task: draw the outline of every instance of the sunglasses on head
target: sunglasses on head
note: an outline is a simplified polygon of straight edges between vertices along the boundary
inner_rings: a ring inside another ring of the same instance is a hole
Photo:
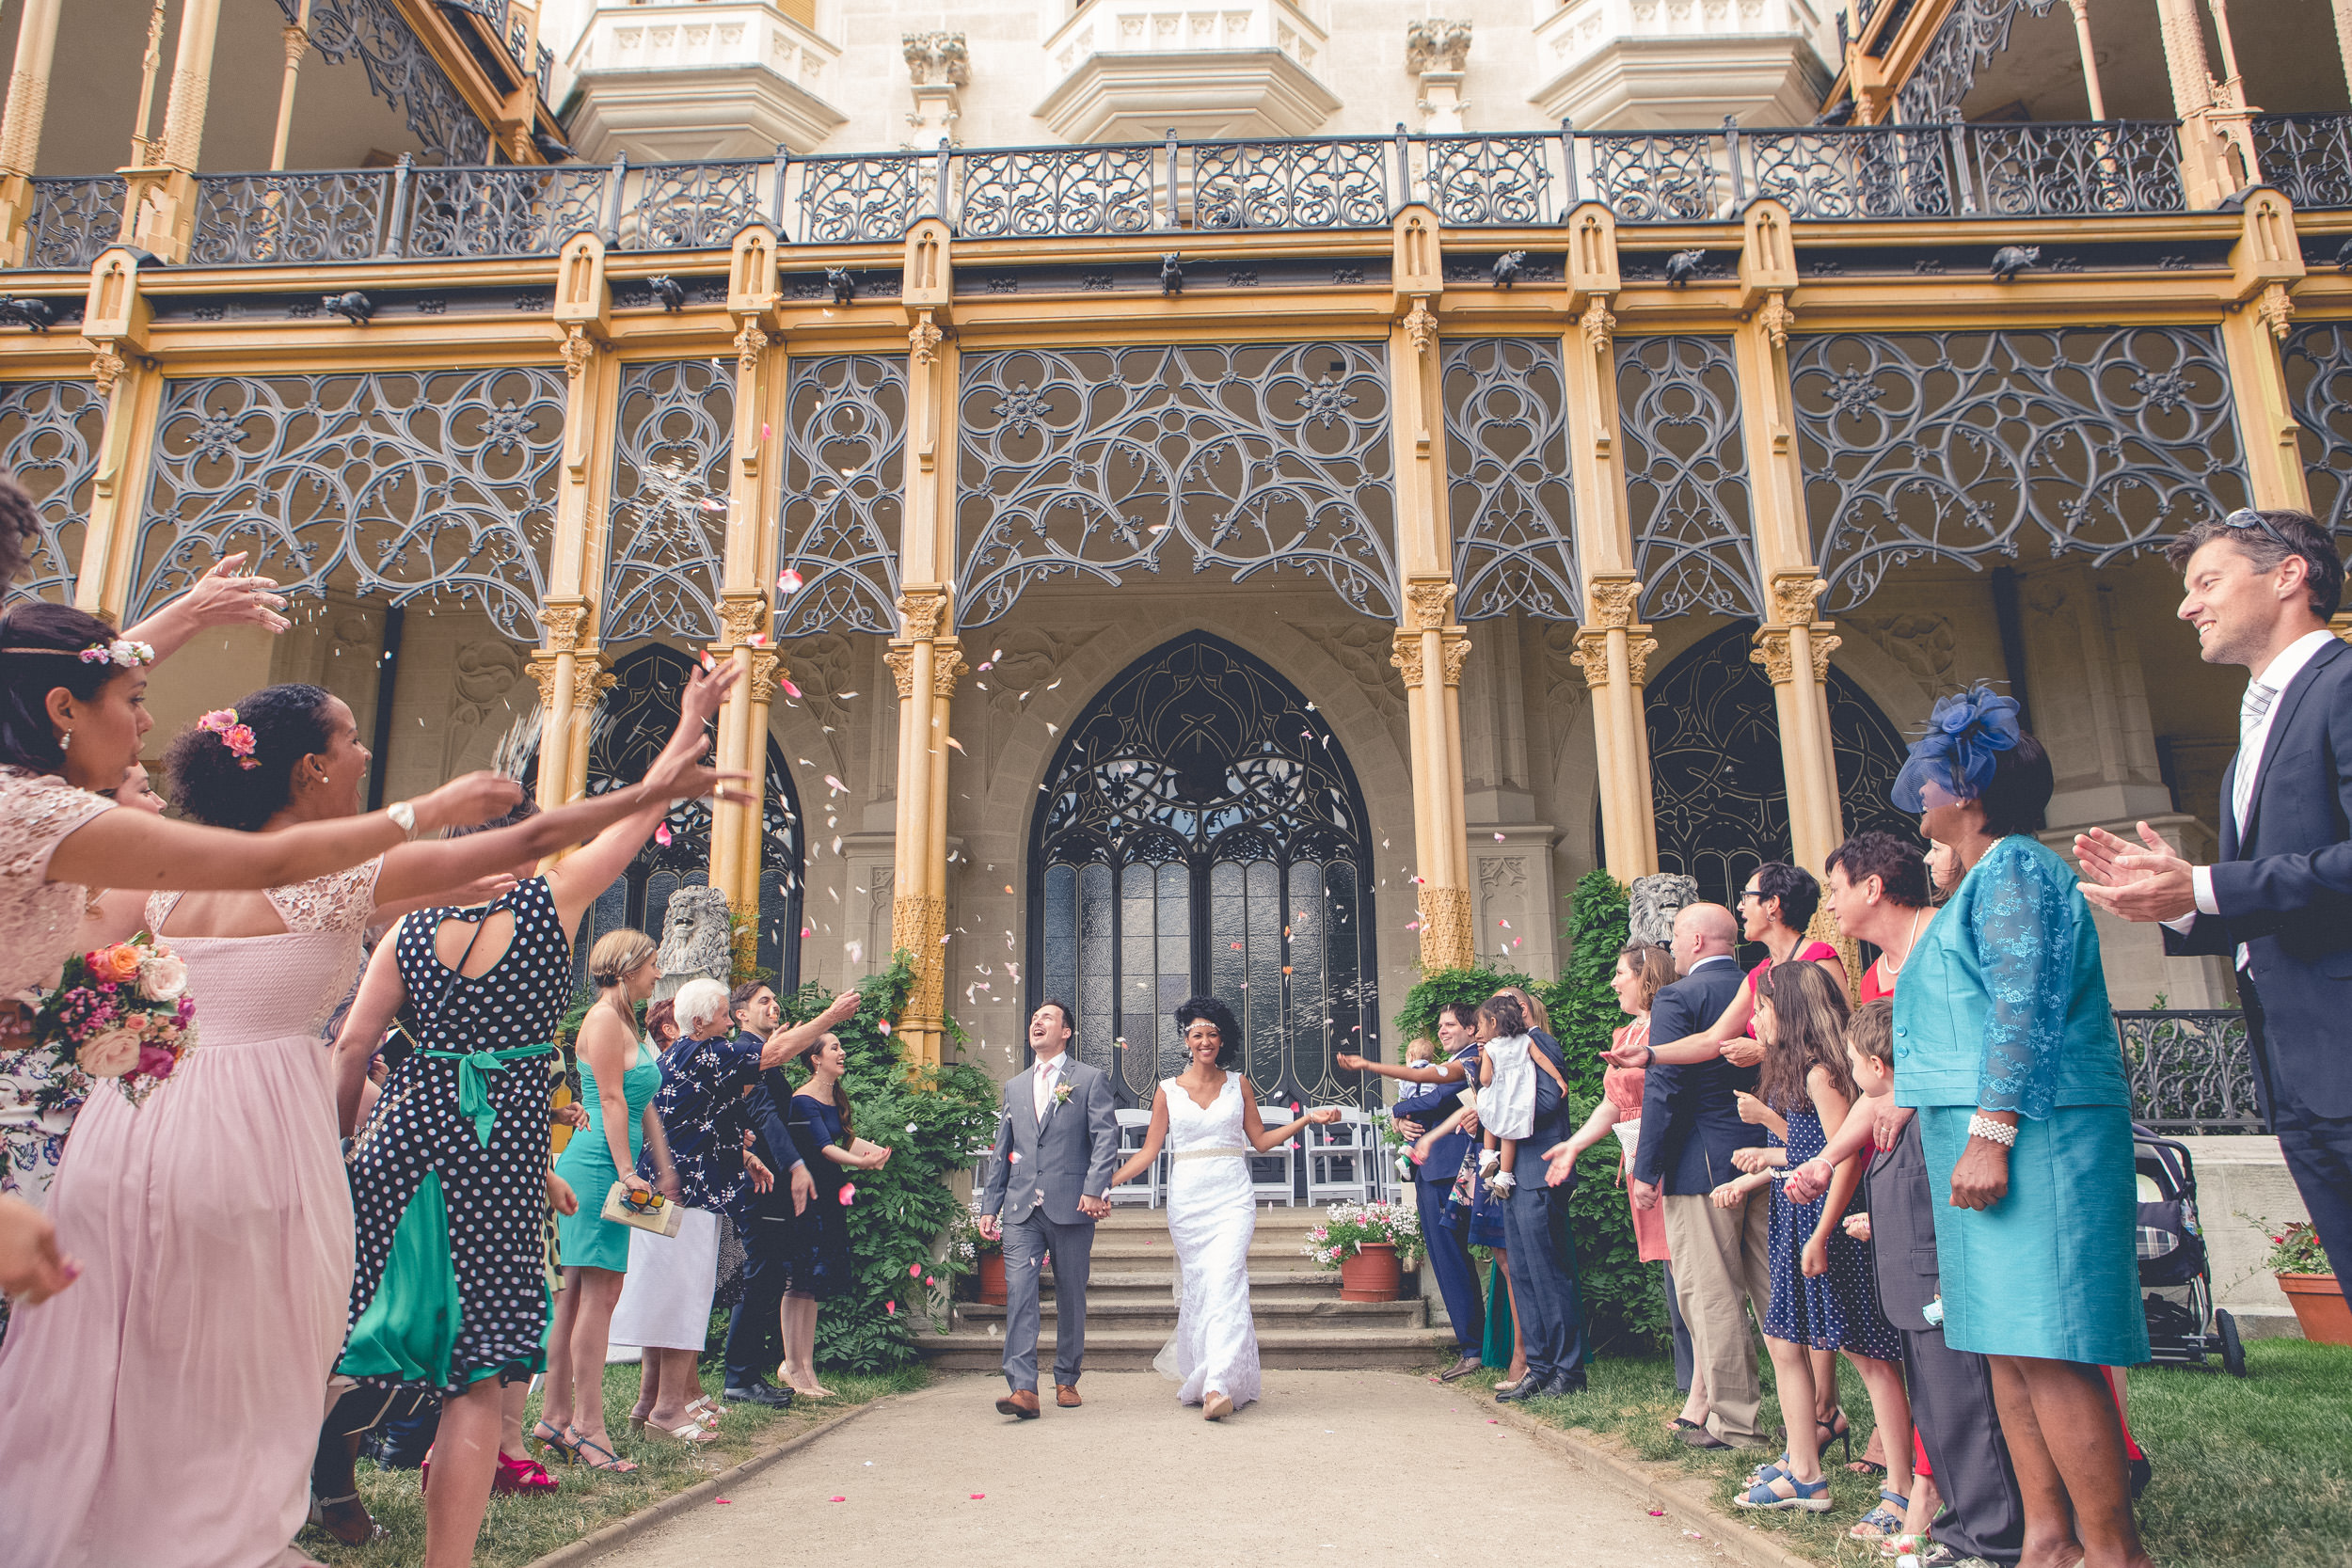
[[[2252,509],[2241,508],[2227,514],[2221,520],[2224,527],[2236,531],[2258,529],[2292,554],[2302,554],[2302,547],[2292,542],[2263,514]]]

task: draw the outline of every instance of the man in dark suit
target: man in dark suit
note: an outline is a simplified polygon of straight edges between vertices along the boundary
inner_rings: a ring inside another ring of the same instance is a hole
[[[1484,1318],[1476,1276],[1466,1238],[1450,1199],[1453,1185],[1470,1147],[1470,1136],[1458,1131],[1432,1139],[1426,1159],[1415,1168],[1415,1190],[1424,1246],[1457,1343],[1458,1361],[1440,1377],[1449,1382],[1478,1369],[1482,1359]],[[1416,1093],[1400,1097],[1390,1109],[1397,1121],[1426,1129],[1447,1120],[1458,1107],[1465,1083],[1425,1085]],[[1464,1004],[1461,1016],[1468,1018],[1471,1010]]]
[[[1677,1296],[1692,1336],[1697,1370],[1709,1392],[1712,1407],[1705,1430],[1678,1429],[1676,1436],[1690,1446],[1711,1449],[1756,1446],[1768,1441],[1758,1423],[1761,1396],[1754,1346],[1741,1307],[1746,1301],[1761,1324],[1771,1299],[1768,1244],[1770,1193],[1759,1190],[1726,1210],[1711,1206],[1713,1188],[1739,1176],[1732,1150],[1765,1143],[1765,1131],[1739,1119],[1734,1092],[1755,1090],[1759,1071],[1717,1058],[1692,1065],[1652,1064],[1647,1070],[1631,1194],[1638,1207],[1663,1205]],[[1680,979],[1658,991],[1651,1010],[1650,1045],[1663,1046],[1710,1028],[1738,992],[1744,977],[1731,953],[1739,930],[1730,911],[1717,903],[1689,905],[1677,915],[1672,950]]]
[[[1498,1402],[1563,1396],[1585,1390],[1584,1332],[1573,1240],[1568,1228],[1567,1209],[1574,1180],[1556,1187],[1530,1176],[1502,1197],[1509,1280],[1527,1366],[1525,1377],[1508,1392],[1497,1394]],[[1525,1151],[1547,1149],[1565,1141],[1574,1132],[1573,1110],[1552,1075],[1537,1069],[1534,1114],[1530,1135],[1518,1142]],[[1563,1082],[1567,1073],[1558,1040],[1530,1021],[1531,1052],[1548,1059]]]
[[[725,1346],[724,1400],[781,1408],[791,1403],[792,1390],[771,1384],[765,1374],[784,1358],[781,1308],[789,1281],[789,1227],[814,1187],[782,1114],[792,1093],[782,1065],[766,1071],[753,1093],[750,1120],[756,1135],[756,1155],[779,1179],[757,1201],[740,1237],[746,1255],[742,1296],[732,1310]],[[737,986],[729,997],[739,1044],[755,1053],[781,1024],[781,1008],[770,986],[755,981]]]
[[[2195,627],[2205,662],[2244,666],[2251,676],[2240,712],[2240,749],[2223,776],[2219,861],[2194,867],[2140,822],[2141,848],[2096,828],[2074,841],[2088,900],[2121,918],[2164,923],[2169,955],[2229,955],[2235,965],[2260,1100],[2339,1279],[2352,1284],[2352,1053],[2344,1045],[2343,1018],[2352,998],[2352,652],[2328,631],[2344,592],[2344,565],[2328,532],[2304,512],[2246,510],[2192,526],[2168,548],[2168,559],[2184,572],[2186,594],[2177,614]]]

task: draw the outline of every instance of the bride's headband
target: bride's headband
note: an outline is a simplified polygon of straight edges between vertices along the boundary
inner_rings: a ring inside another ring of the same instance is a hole
[[[0,654],[46,655],[76,657],[82,662],[91,664],[108,663],[123,669],[154,664],[157,656],[151,644],[117,638],[104,642],[95,643],[78,651],[56,648],[22,646],[0,647]]]

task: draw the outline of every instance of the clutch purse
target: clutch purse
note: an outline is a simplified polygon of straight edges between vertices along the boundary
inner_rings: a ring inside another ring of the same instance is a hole
[[[599,1215],[603,1219],[666,1237],[676,1237],[681,1226],[683,1211],[680,1205],[668,1201],[659,1193],[633,1194],[624,1182],[616,1180],[608,1191]]]

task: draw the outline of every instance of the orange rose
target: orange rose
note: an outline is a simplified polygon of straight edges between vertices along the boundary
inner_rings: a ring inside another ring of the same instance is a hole
[[[141,965],[141,957],[136,947],[127,942],[120,942],[87,955],[86,961],[94,980],[121,983],[135,980],[138,975]]]

